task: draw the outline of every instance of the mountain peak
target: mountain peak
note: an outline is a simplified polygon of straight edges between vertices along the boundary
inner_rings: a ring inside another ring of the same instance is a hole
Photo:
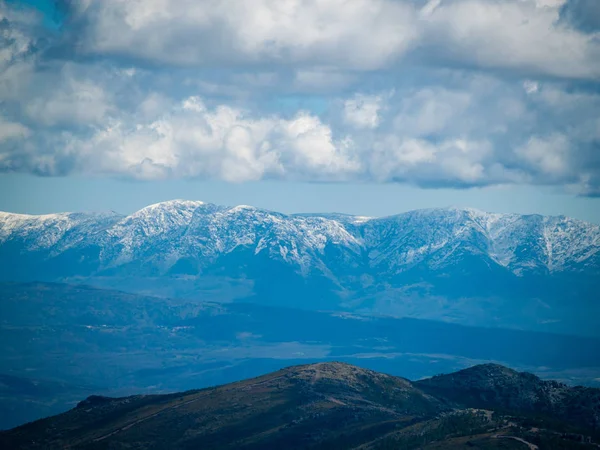
[[[200,207],[207,205],[207,204],[201,201],[175,200],[170,200],[149,205],[137,211],[125,219],[132,218],[136,219],[139,218],[160,218],[171,215],[183,215],[190,218],[194,211]]]
[[[520,373],[508,367],[495,363],[486,363],[484,364],[474,365],[474,366],[464,369],[456,373],[478,373],[491,374],[516,375]]]
[[[200,206],[207,204],[202,201],[196,201],[179,199],[170,200],[151,204],[141,209],[140,211],[150,211],[160,209],[169,209],[192,208],[196,208]]]
[[[533,379],[534,378],[541,382],[541,380],[534,375],[524,372],[519,372],[505,366],[494,363],[486,363],[466,368],[450,374],[442,374],[420,381],[426,384],[437,386],[452,386],[459,387],[472,386],[477,386],[484,380],[487,386],[491,384],[496,385],[513,383],[516,378],[524,377]]]
[[[564,384],[554,381],[545,381],[528,372],[519,372],[497,364],[485,364],[475,366],[449,374],[439,375],[419,381],[415,383],[418,387],[433,395],[442,395],[460,404],[479,407],[485,404],[492,407],[507,409],[517,409],[527,411],[541,410],[546,411],[553,411],[561,400],[573,390]]]
[[[472,207],[464,206],[451,205],[451,206],[444,208],[440,208],[452,211],[458,211],[463,212],[470,213],[474,215],[477,215],[494,214],[487,211],[484,211],[477,208]]]
[[[253,206],[247,205],[238,205],[228,209],[229,212],[233,212],[250,211],[258,211],[259,209]]]
[[[312,364],[289,367],[289,370],[299,376],[305,376],[309,375],[321,379],[339,380],[348,381],[358,375],[367,375],[373,373],[372,371],[355,366],[344,362],[333,361],[331,362],[321,362]]]

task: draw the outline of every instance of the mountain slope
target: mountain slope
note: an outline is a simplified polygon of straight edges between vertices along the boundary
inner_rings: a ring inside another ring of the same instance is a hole
[[[565,434],[566,426],[558,424],[556,428],[527,428],[515,408],[509,422],[503,415],[491,413],[495,406],[491,403],[486,410],[476,410],[449,405],[447,398],[432,396],[407,380],[340,363],[320,363],[288,368],[257,378],[209,389],[173,394],[112,398],[91,396],[66,413],[31,423],[0,434],[0,444],[4,448],[81,448],[139,449],[154,448],[252,449],[307,448],[424,448],[439,445],[443,448],[453,448],[458,438],[467,437],[481,448],[494,448],[499,439],[510,445],[499,448],[525,448],[533,440],[563,444],[559,448],[568,448],[570,435],[587,442],[591,437],[584,434],[594,432],[583,424],[579,433]],[[528,415],[526,420],[531,424],[543,424],[534,416]],[[597,415],[600,409],[596,404],[593,409]],[[584,444],[578,448],[595,448]]]
[[[438,401],[422,393],[405,380],[338,363],[324,363],[286,369],[261,377],[212,389],[160,396],[141,396],[118,399],[91,397],[79,404],[77,408],[59,416],[39,421],[0,435],[5,448],[42,448],[72,446],[79,448],[145,448],[149,447],[192,448],[301,448],[339,438],[343,432],[358,437],[392,430],[396,424],[433,416],[445,409]]]
[[[0,263],[7,268],[0,275],[4,281],[72,281],[160,295],[228,301],[242,299],[260,303],[316,309],[337,309],[446,320],[474,325],[484,324],[591,334],[599,333],[589,319],[600,310],[595,294],[600,288],[600,226],[562,217],[523,216],[512,214],[490,214],[470,209],[437,209],[416,211],[377,219],[336,214],[286,215],[246,206],[225,207],[199,202],[177,200],[151,205],[125,218],[115,214],[58,214],[39,217],[0,213]]]
[[[422,390],[436,396],[446,398],[469,407],[483,407],[509,411],[542,413],[566,422],[574,422],[593,430],[600,430],[600,390],[582,387],[571,387],[555,381],[545,381],[529,373],[523,373],[495,364],[485,364],[462,370],[452,374],[435,376],[415,383]]]

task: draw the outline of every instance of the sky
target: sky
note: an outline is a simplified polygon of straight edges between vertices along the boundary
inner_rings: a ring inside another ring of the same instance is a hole
[[[600,224],[600,2],[594,0],[124,0],[0,0],[0,210],[34,214],[60,211],[107,210],[129,213],[148,204],[179,197],[228,205],[245,204],[286,212],[339,212],[379,216],[425,207],[468,206],[488,211],[568,215]]]

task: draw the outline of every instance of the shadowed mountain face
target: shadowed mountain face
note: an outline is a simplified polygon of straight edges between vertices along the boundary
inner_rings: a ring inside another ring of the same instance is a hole
[[[554,410],[539,409],[534,403],[511,403],[514,390],[502,389],[507,386],[520,386],[526,378],[528,388],[542,389],[546,384],[535,377],[495,366],[483,365],[460,373],[415,384],[403,379],[340,363],[320,363],[292,367],[257,378],[209,389],[164,395],[137,396],[117,399],[93,396],[81,402],[72,410],[60,415],[28,424],[0,434],[1,448],[63,448],[100,449],[201,448],[205,449],[358,448],[462,448],[461,443],[478,448],[538,448],[538,444],[560,444],[559,448],[570,448],[573,439],[585,442],[576,448],[595,448],[586,442],[595,439],[595,430],[583,418],[584,412],[600,413],[599,403],[576,403],[567,399],[569,388],[562,387],[562,397],[553,400],[558,412],[566,401],[575,413],[568,425],[557,425],[547,422],[558,417]],[[481,396],[478,410],[470,408],[471,399],[470,384],[477,390],[498,388],[497,397],[490,401]],[[449,388],[456,383],[460,394],[451,398],[439,393],[433,395],[420,387],[425,384],[429,387],[440,385]],[[513,405],[502,413],[493,412],[498,403]],[[598,395],[598,390],[590,390],[590,394]]]
[[[461,324],[510,327],[592,335],[599,333],[594,319],[600,312],[596,294],[600,288],[600,226],[567,218],[485,213],[468,209],[438,209],[418,211],[378,219],[339,215],[286,215],[245,206],[229,208],[200,202],[172,201],[149,206],[127,217],[114,214],[60,214],[34,216],[0,213],[0,279],[8,281],[63,281],[82,282],[140,293],[220,301],[247,300],[262,304],[310,309],[332,309],[451,321]]]
[[[473,407],[491,408],[506,411],[534,412],[543,413],[563,421],[572,421],[593,430],[600,430],[600,389],[587,388],[579,386],[573,387],[554,381],[544,381],[529,373],[523,373],[495,364],[488,364],[470,368],[447,375],[441,375],[416,382],[415,385],[425,392]]]

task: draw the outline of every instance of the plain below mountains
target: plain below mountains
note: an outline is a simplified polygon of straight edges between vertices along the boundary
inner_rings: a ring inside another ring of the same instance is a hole
[[[68,412],[0,433],[0,448],[20,449],[323,449],[448,449],[469,448],[492,449],[598,449],[600,417],[600,389],[571,388],[556,382],[543,381],[530,374],[520,373],[498,365],[480,365],[452,374],[415,382],[345,364],[333,362],[290,367],[261,377],[212,388],[165,395],[142,395],[120,398],[90,396]]]
[[[597,318],[600,313],[600,226],[564,217],[547,217],[536,215],[496,214],[457,208],[421,210],[383,218],[326,214],[287,215],[246,206],[226,207],[200,202],[176,200],[152,205],[126,217],[115,213],[66,213],[37,216],[0,213],[0,279],[6,281],[55,281],[84,283],[146,294],[224,302],[245,300],[266,305],[318,310],[334,310],[442,320],[463,324],[520,328],[598,336]]]
[[[483,362],[498,362],[535,373],[545,379],[558,379],[569,384],[600,385],[600,340],[596,338],[493,328],[473,327],[425,320],[344,313],[337,311],[311,311],[243,303],[219,303],[154,297],[90,287],[48,283],[0,283],[0,430],[71,409],[80,399],[92,393],[113,396],[173,392],[218,385],[257,376],[294,364],[338,360],[375,370],[416,379],[457,370]]]

